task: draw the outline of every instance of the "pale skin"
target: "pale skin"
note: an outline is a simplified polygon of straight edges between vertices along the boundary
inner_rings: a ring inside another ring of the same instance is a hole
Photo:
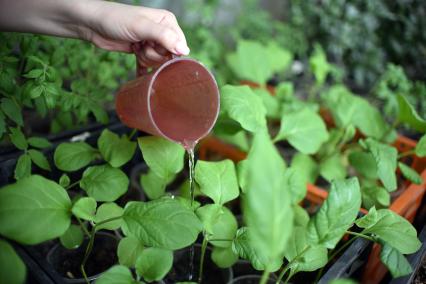
[[[178,23],[174,14],[166,10],[156,9],[97,0],[0,0],[0,30],[4,31],[33,33],[80,39],[92,42],[97,47],[111,51],[130,52],[137,51],[138,65],[145,67],[154,67],[169,59],[171,55],[188,55],[189,51],[184,34]]]

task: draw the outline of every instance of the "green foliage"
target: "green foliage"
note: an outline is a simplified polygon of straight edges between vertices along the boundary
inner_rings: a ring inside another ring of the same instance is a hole
[[[403,163],[399,162],[398,165],[399,168],[404,177],[410,181],[416,184],[422,184],[423,182],[423,180],[421,176],[413,169]]]
[[[382,262],[390,271],[393,278],[396,278],[410,274],[412,270],[411,266],[404,256],[397,250],[386,244],[384,244],[381,249],[380,258]]]
[[[415,152],[418,157],[425,157],[426,155],[426,134],[421,137],[421,138],[418,142],[415,148]]]
[[[25,283],[26,275],[26,267],[24,263],[18,255],[10,244],[4,240],[0,240],[0,273],[2,276],[2,283],[15,284],[20,284]]]
[[[121,239],[118,246],[117,250],[117,254],[119,261],[120,264],[129,267],[134,267],[136,262],[137,258],[144,249],[144,245],[143,244],[140,240],[135,237],[131,236],[129,236]]]
[[[384,208],[389,206],[390,204],[390,200],[391,198],[389,192],[384,188],[383,187],[374,185],[375,186],[363,186],[362,189],[362,203],[364,208],[369,209],[373,207],[380,208]]]
[[[95,199],[91,197],[83,197],[79,199],[73,204],[72,211],[73,215],[84,220],[93,221],[95,217],[97,204]]]
[[[405,96],[401,94],[397,94],[397,99],[399,108],[398,115],[398,121],[406,124],[410,126],[411,128],[423,133],[426,132],[426,120],[420,116],[412,105],[410,104]]]
[[[324,51],[320,45],[316,44],[314,47],[314,51],[309,60],[310,67],[314,75],[316,80],[316,84],[320,86],[324,84],[325,80],[331,69],[331,65],[328,63],[326,55]]]
[[[225,248],[217,247],[213,247],[211,257],[213,261],[218,267],[222,268],[226,268],[230,267],[236,263],[238,259],[238,255],[234,253],[231,246]]]
[[[129,161],[133,157],[136,147],[137,146],[135,142],[131,142],[125,135],[121,137],[107,129],[105,129],[101,134],[98,140],[98,147],[101,154],[104,159],[113,167],[117,168],[123,165]]]
[[[64,234],[59,237],[60,241],[63,246],[68,249],[74,249],[79,247],[83,241],[84,236],[82,231],[80,227],[72,224],[65,232]]]
[[[151,247],[143,250],[138,257],[135,265],[137,273],[142,276],[145,280],[149,282],[161,280],[169,271],[171,269],[173,262],[173,252],[169,250],[159,248]]]
[[[112,202],[108,202],[110,203],[103,203],[97,210],[94,220],[95,223],[99,223],[108,219],[122,216],[123,214],[123,208]],[[121,219],[117,219],[117,220],[112,221],[96,226],[97,230],[104,229],[110,230],[114,230],[118,229],[122,225],[122,221]]]
[[[132,284],[139,283],[141,282],[136,282],[133,278],[132,273],[128,268],[122,265],[115,265],[109,269],[99,277],[96,281],[97,284]]]
[[[70,225],[71,217],[71,202],[65,190],[60,186],[54,182],[40,176],[35,175],[22,179],[15,183],[4,187],[0,191],[0,233],[9,238],[25,244],[37,244],[60,236],[67,230]]]
[[[96,158],[97,151],[92,147],[88,144],[84,142],[76,142],[72,143],[61,143],[56,149],[54,155],[54,161],[56,166],[60,169],[64,171],[75,171],[80,169],[86,166]]]

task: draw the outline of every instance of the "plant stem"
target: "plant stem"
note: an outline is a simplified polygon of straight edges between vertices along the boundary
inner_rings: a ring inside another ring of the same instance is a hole
[[[200,283],[202,282],[203,270],[205,254],[208,242],[206,238],[203,238],[203,240],[201,250],[200,263],[199,268],[198,283],[202,284]]]
[[[401,158],[415,154],[415,150],[411,150],[401,153],[398,155],[398,159],[402,159]]]
[[[277,284],[280,283],[283,277],[293,263],[294,262],[304,255],[304,254],[310,247],[310,245],[307,245],[301,252],[288,263],[287,264],[283,269],[280,274],[276,282]],[[290,271],[290,275],[293,276],[291,272]],[[288,277],[287,280],[289,279]]]
[[[284,284],[288,283],[288,282],[292,277],[294,274],[294,273],[290,271],[290,272],[287,278],[285,279]]]
[[[284,267],[283,268],[278,277],[276,284],[279,284],[280,283],[282,278],[283,278],[285,274],[288,270],[289,268],[289,264],[288,264]]]
[[[135,134],[136,134],[138,130],[135,128],[131,131],[131,132],[128,137],[129,140],[131,140]]]
[[[369,236],[365,235],[361,233],[358,233],[350,231],[348,231],[344,232],[350,235],[354,235],[355,236],[364,238],[373,242],[375,242],[375,239]]]
[[[262,275],[260,282],[260,284],[266,284],[269,278],[269,275],[270,273],[268,269],[265,269]]]
[[[65,188],[67,190],[79,184],[81,180],[79,180],[71,184]]]
[[[209,242],[218,241],[227,241],[231,242],[234,240],[232,239],[208,239]]]
[[[86,235],[86,236],[90,237],[90,234],[86,227],[79,217],[76,217],[77,220],[81,228]]]
[[[114,217],[107,219],[106,219],[94,225],[90,234],[90,237],[88,245],[86,249],[84,257],[80,267],[82,273],[85,280],[87,284],[90,284],[89,279],[88,281],[87,275],[85,271],[85,265],[93,247],[94,240],[96,232],[97,227],[103,224],[122,218],[122,216],[116,216],[118,217]]]

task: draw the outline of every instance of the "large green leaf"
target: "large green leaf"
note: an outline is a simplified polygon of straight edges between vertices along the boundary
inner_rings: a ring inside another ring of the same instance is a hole
[[[233,266],[238,260],[238,255],[233,251],[231,246],[225,248],[219,247],[213,247],[211,257],[213,261],[218,267],[223,268],[227,268]]]
[[[302,227],[295,227],[292,236],[290,237],[289,244],[285,252],[285,258],[291,263],[290,268],[293,274],[302,271],[314,271],[326,265],[328,261],[328,252],[326,247],[319,245],[310,245],[306,238],[306,229]]]
[[[256,133],[248,159],[246,175],[246,194],[243,205],[245,220],[251,230],[251,245],[258,251],[262,251],[266,259],[266,264],[270,269],[278,260],[282,260],[288,239],[291,234],[293,226],[292,196],[284,175],[285,165],[281,157],[277,151],[269,137],[268,133],[262,131]]]
[[[364,234],[373,234],[392,247],[396,249],[403,254],[409,254],[417,251],[421,244],[417,237],[416,229],[404,218],[390,210],[385,209],[384,209],[370,211],[366,216],[356,221],[358,227],[365,228],[362,232]]]
[[[373,179],[377,179],[378,177],[377,172],[377,167],[376,162],[374,158],[371,153],[369,153],[361,151],[353,151],[348,155],[349,162],[355,169],[358,173],[367,178]]]
[[[96,280],[96,284],[132,284],[139,283],[141,282],[136,282],[133,278],[132,273],[128,268],[122,265],[115,265],[109,269],[104,273]]]
[[[136,143],[131,141],[124,135],[121,137],[107,129],[105,129],[101,134],[97,142],[99,150],[104,159],[113,167],[119,167],[123,165],[129,161],[133,157],[136,147]]]
[[[178,172],[180,172],[183,168],[184,157],[185,151],[181,145],[159,137],[148,136],[138,138],[138,143],[144,159],[152,171],[154,171],[157,176],[161,177],[168,182],[172,180]]]
[[[138,274],[142,276],[145,280],[149,282],[161,280],[170,270],[173,264],[173,252],[169,250],[154,247],[150,247],[143,250],[140,254],[136,261],[135,267]]]
[[[418,142],[415,148],[415,152],[418,157],[425,157],[426,155],[426,134],[421,137],[421,138]]]
[[[225,160],[218,162],[198,161],[195,168],[195,179],[199,186],[201,192],[208,196],[217,204],[221,205],[238,197],[239,191],[235,168],[234,163],[230,160]]]
[[[193,243],[202,229],[202,224],[192,210],[182,205],[179,201],[168,198],[164,198],[148,202],[131,202],[126,206],[123,217],[124,222],[122,229],[126,236],[134,236],[141,240],[146,245],[175,250],[185,247]]]
[[[93,221],[95,216],[97,204],[95,199],[91,197],[82,197],[75,202],[72,208],[72,212],[75,216],[84,220],[86,220]]]
[[[54,156],[55,165],[60,169],[64,171],[75,171],[88,165],[92,161],[96,158],[97,151],[92,147],[88,144],[84,142],[76,142],[72,143],[63,143],[58,146],[55,151]]]
[[[0,267],[1,283],[14,284],[21,284],[25,283],[26,275],[26,267],[24,263],[18,255],[10,244],[4,240],[0,239]]]
[[[379,142],[371,138],[369,138],[360,142],[372,155],[376,163],[377,170],[377,174],[386,189],[390,192],[395,191],[397,187],[396,173],[395,173],[397,165],[397,150],[393,147]]]
[[[94,198],[97,201],[114,201],[124,194],[128,190],[129,180],[125,173],[119,169],[114,168],[109,165],[102,165],[100,166],[95,166],[87,168],[84,172],[82,178],[80,182],[80,187],[86,191],[89,196]]]
[[[281,122],[281,127],[277,135],[274,140],[277,141],[286,139],[294,147],[299,151],[305,154],[311,154],[316,153],[324,142],[328,140],[329,136],[325,124],[319,115],[311,110],[305,108],[304,110],[283,114]],[[315,136],[315,140],[311,138]]]
[[[423,133],[426,132],[426,120],[421,117],[420,116],[415,109],[408,101],[406,97],[398,93],[397,97],[399,108],[398,117],[398,121],[408,124],[410,127],[418,131]]]
[[[108,219],[118,217],[123,215],[123,210],[120,206],[115,203],[111,202],[112,203],[104,203],[98,208],[95,216],[94,221],[97,224]],[[111,230],[115,230],[119,228],[122,224],[122,220],[121,219],[117,219],[117,220],[112,221],[96,226],[97,230],[104,229]]]
[[[128,236],[121,239],[118,246],[117,250],[117,254],[119,261],[119,263],[128,267],[134,267],[137,259],[139,255],[140,255],[144,248],[144,246],[142,242],[138,239],[137,238],[132,236]]]
[[[197,215],[200,219],[204,226],[204,230],[208,236],[209,239],[227,239],[232,240],[234,237],[238,227],[237,220],[228,208],[215,204],[208,204],[197,209],[196,212]],[[218,247],[227,247],[231,246],[231,241],[211,241],[211,244]]]
[[[397,250],[390,246],[386,244],[383,244],[381,249],[380,258],[383,264],[388,268],[391,273],[393,278],[396,278],[410,274],[412,272],[412,268],[410,264],[404,256]]]
[[[254,132],[266,127],[266,110],[260,97],[255,94],[248,86],[237,86],[225,85],[221,90],[221,106],[224,111],[228,113],[229,117],[240,123],[241,127],[247,131]]]
[[[337,180],[332,182],[331,188],[328,197],[314,217],[310,221],[308,225],[308,240],[311,245],[321,245],[333,250],[339,240],[342,238],[346,230],[351,227],[357,216],[361,205],[361,194],[359,184],[357,178],[352,178],[345,180]]]
[[[61,236],[69,227],[71,220],[71,202],[65,190],[54,182],[37,175],[35,175],[20,180],[14,184],[6,186],[0,190],[0,234],[24,244],[36,244]]]
[[[60,235],[60,241],[63,246],[68,249],[74,249],[79,247],[83,241],[84,236],[80,226],[72,224],[65,232],[61,237]]]
[[[401,172],[405,178],[414,183],[419,185],[423,183],[423,180],[421,176],[413,169],[401,162],[400,163],[399,161],[398,166],[401,171]]]

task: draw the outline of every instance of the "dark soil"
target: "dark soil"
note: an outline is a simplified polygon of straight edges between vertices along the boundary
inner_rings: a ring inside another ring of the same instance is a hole
[[[422,284],[426,283],[426,256],[424,256],[422,260],[421,264],[418,269],[415,277],[413,283],[416,284]]]
[[[112,235],[104,233],[98,233],[95,238],[94,245],[88,261],[85,267],[88,277],[93,276],[105,271],[118,262],[117,259],[116,252],[118,244],[118,240]],[[80,266],[83,260],[88,240],[87,238],[80,247],[73,250],[69,250],[63,247],[59,244],[56,245],[49,254],[47,258],[48,261],[59,274],[65,278],[74,279],[83,277],[80,270]]]
[[[188,248],[175,252],[174,257],[174,263],[172,268],[168,275],[163,280],[165,284],[172,284],[177,282],[192,281],[196,282],[198,280],[201,249],[201,245],[194,245],[195,252],[194,259],[194,268],[192,274],[193,275],[192,279],[189,279],[190,271],[190,255],[189,253],[190,249]],[[230,269],[220,269],[212,262],[210,254],[211,254],[211,250],[207,249],[204,260],[204,266],[203,273],[202,284],[227,284],[232,277],[232,273]]]

